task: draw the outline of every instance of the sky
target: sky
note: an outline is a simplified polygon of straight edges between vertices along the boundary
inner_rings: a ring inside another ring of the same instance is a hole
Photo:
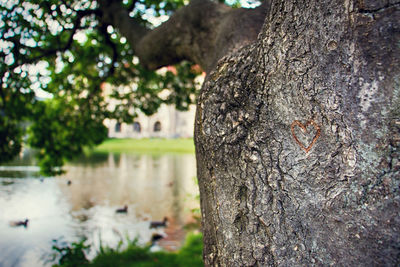
[[[241,3],[242,7],[247,8],[253,8],[261,4],[257,1],[251,0],[240,0],[240,5]],[[227,0],[226,1],[228,4],[232,4],[236,2],[235,0]]]

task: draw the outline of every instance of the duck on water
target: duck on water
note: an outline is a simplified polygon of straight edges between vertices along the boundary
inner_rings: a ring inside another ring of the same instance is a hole
[[[164,217],[163,221],[154,221],[150,222],[150,228],[166,227],[168,220],[168,218],[166,217]]]
[[[116,213],[127,213],[128,211],[128,206],[126,205],[122,208],[120,208],[116,210]]]
[[[23,226],[26,228],[28,225],[29,219],[25,219],[24,221],[14,221],[10,222],[10,226],[14,227]]]

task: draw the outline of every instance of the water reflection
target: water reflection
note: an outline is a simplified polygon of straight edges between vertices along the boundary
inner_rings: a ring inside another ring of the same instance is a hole
[[[166,215],[169,219],[169,226],[163,230],[168,236],[161,244],[168,250],[178,247],[184,236],[183,226],[191,220],[191,209],[199,207],[195,197],[198,191],[195,179],[195,155],[162,155],[96,154],[89,157],[84,157],[68,165],[66,174],[60,177],[43,179],[33,178],[37,174],[31,170],[21,171],[24,175],[12,175],[15,171],[5,168],[0,170],[0,266],[43,266],[42,254],[51,253],[51,240],[60,239],[70,242],[85,237],[97,248],[100,244],[114,246],[122,239],[138,237],[140,243],[145,244],[154,232],[149,226],[151,220],[161,220]],[[23,220],[29,218],[28,227],[10,227],[9,222],[15,220]],[[128,213],[115,213],[116,209],[128,205]],[[26,162],[19,160],[18,165],[22,168]],[[26,177],[19,180],[11,177]],[[91,251],[91,256],[95,256],[95,251]]]

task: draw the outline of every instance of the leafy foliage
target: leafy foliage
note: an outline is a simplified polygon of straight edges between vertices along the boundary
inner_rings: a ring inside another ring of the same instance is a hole
[[[106,139],[106,131],[102,121],[108,117],[122,122],[132,123],[139,110],[148,115],[154,114],[162,103],[173,104],[180,110],[186,110],[195,100],[196,77],[202,71],[187,61],[166,70],[154,72],[142,68],[127,40],[115,29],[101,20],[102,15],[96,0],[2,0],[0,7],[0,162],[12,159],[20,150],[25,136],[29,135],[28,142],[30,146],[39,149],[40,163],[45,174],[55,174],[61,171],[55,167],[60,165],[82,151],[82,147],[95,145]],[[151,28],[150,17],[166,17],[188,2],[184,0],[121,0],[121,8],[125,8],[144,25]]]
[[[52,168],[55,166],[62,166],[64,159],[70,160],[75,156],[81,153],[83,146],[94,145],[100,144],[107,136],[107,130],[102,123],[103,116],[96,116],[95,112],[85,109],[87,102],[82,103],[71,101],[66,103],[59,99],[52,99],[37,103],[37,107],[33,112],[34,121],[29,130],[30,134],[29,144],[34,147],[41,148],[38,153],[39,161],[42,171],[48,174],[57,174],[62,172],[57,168]]]
[[[82,266],[86,266],[89,262],[86,257],[85,252],[89,250],[89,246],[84,244],[86,240],[83,239],[79,242],[73,242],[70,246],[64,243],[60,244],[57,243],[57,240],[55,240],[52,248],[56,253],[54,256],[58,257],[58,264],[61,266],[69,267]]]
[[[2,126],[0,129],[0,162],[7,161],[15,155],[20,151],[22,142],[21,137],[21,132],[17,123],[14,121],[3,115],[0,115],[0,122]]]

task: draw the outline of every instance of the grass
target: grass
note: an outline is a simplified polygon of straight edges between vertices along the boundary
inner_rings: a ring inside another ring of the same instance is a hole
[[[73,267],[77,266],[108,267],[200,267],[204,266],[202,259],[202,252],[203,246],[201,234],[192,233],[187,236],[185,244],[178,252],[151,252],[149,247],[142,247],[138,246],[134,243],[130,244],[126,250],[121,251],[110,249],[101,249],[100,253],[90,262],[85,258],[82,251],[89,247],[83,245],[83,242],[79,243],[74,243],[72,247],[64,248],[56,248],[57,252],[62,256],[58,264],[52,266],[55,267]]]
[[[109,139],[104,142],[100,145],[95,148],[94,152],[134,153],[158,154],[165,153],[180,153],[185,154],[194,153],[194,143],[192,138],[188,139],[162,139],[158,138],[150,139],[147,138],[143,139]]]

